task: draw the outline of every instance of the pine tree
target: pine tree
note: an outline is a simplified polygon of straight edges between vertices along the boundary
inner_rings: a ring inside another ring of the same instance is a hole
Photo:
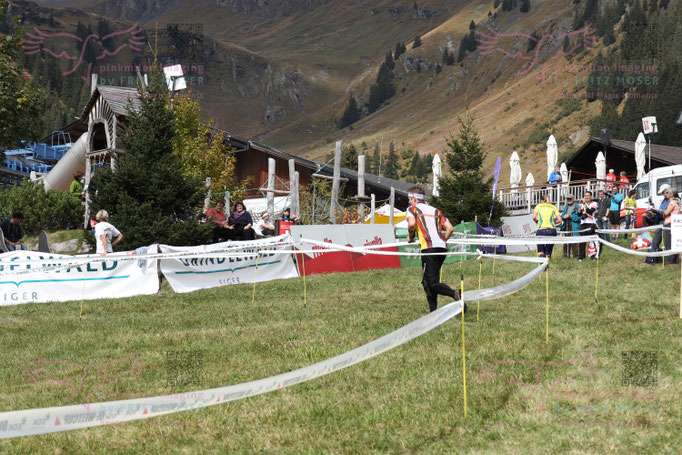
[[[528,39],[528,43],[526,51],[528,53],[534,50],[536,46],[538,41],[538,37],[535,31],[534,30],[531,34],[532,39]]]
[[[351,143],[348,145],[343,147],[342,151],[342,155],[341,166],[353,170],[357,170],[358,162],[358,152],[355,146]]]
[[[421,177],[422,181],[426,181],[427,178],[432,172],[433,157],[429,154],[425,154],[422,159],[422,165],[421,169],[422,173],[420,177]]]
[[[413,44],[413,49],[420,47],[422,44],[421,39],[419,35],[416,35]]]
[[[359,115],[357,103],[354,97],[350,95],[349,101],[346,109],[341,119],[340,128],[344,128],[354,123],[359,120]]]
[[[395,63],[393,58],[391,52],[388,52],[386,55],[384,63],[389,70],[393,70],[395,66]]]
[[[369,164],[369,168],[368,173],[376,175],[380,175],[379,174],[380,152],[381,153],[379,144],[376,144],[374,148],[373,153],[370,159],[368,160]]]
[[[92,183],[91,193],[93,210],[105,209],[109,212],[111,221],[124,235],[123,248],[131,249],[157,242],[173,245],[190,245],[208,241],[210,237],[210,223],[199,224],[191,217],[200,210],[203,198],[201,180],[184,175],[182,163],[174,152],[173,143],[175,132],[174,115],[169,106],[168,93],[163,76],[155,66],[149,74],[149,90],[141,94],[139,111],[128,111],[128,123],[121,137],[121,143],[126,153],[117,159],[116,171],[101,170],[96,173]]]
[[[389,146],[389,151],[383,171],[383,175],[388,178],[397,179],[399,178],[400,166],[399,156],[395,149],[394,143],[392,141]]]
[[[445,65],[447,65],[447,63],[449,55],[450,54],[448,49],[447,46],[446,46],[443,52],[442,57],[442,63]],[[460,42],[460,46],[461,48],[461,44]]]
[[[522,13],[526,13],[529,12],[531,6],[530,4],[530,0],[522,0],[521,3],[520,10]]]
[[[476,50],[478,43],[475,35],[475,31],[474,30],[470,30],[467,40],[467,50],[471,52],[473,52]]]
[[[437,63],[435,68],[436,74],[440,74],[442,70],[442,65],[439,63]]]
[[[434,205],[442,209],[445,215],[454,225],[464,221],[473,221],[477,216],[479,220],[487,220],[489,215],[492,202],[492,189],[493,177],[485,178],[482,169],[486,154],[477,131],[473,123],[473,118],[467,115],[464,119],[457,118],[460,128],[457,136],[451,136],[447,141],[448,148],[445,152],[445,161],[449,168],[449,173],[440,178],[440,196],[434,198]],[[495,204],[491,224],[497,226],[501,225],[501,218],[505,210],[503,204]]]
[[[469,26],[469,30],[475,30],[476,26],[475,22],[473,21],[475,20],[472,20]]]
[[[0,2],[0,24],[5,24],[6,34],[0,32],[0,151],[13,146],[21,140],[35,140],[43,128],[45,92],[36,82],[36,78],[25,74],[21,61],[21,54],[23,33],[19,26],[18,18],[8,20],[7,15],[8,8],[6,2]]]

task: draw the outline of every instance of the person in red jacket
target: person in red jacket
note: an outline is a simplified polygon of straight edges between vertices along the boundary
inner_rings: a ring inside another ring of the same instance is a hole
[[[609,172],[606,174],[605,179],[608,182],[606,186],[607,186],[607,190],[611,189],[614,185],[610,182],[615,182],[617,179],[614,169],[609,169]]]
[[[624,171],[621,171],[620,174],[619,182],[620,184],[620,188],[626,188],[629,186],[630,182],[626,175]]]

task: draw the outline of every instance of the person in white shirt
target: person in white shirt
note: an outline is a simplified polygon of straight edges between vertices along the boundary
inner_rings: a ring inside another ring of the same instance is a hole
[[[271,222],[270,215],[268,212],[264,212],[260,221],[256,225],[259,234],[267,237],[275,235],[275,226]]]
[[[108,222],[108,212],[105,210],[100,210],[96,215],[96,219],[98,222],[95,226],[96,250],[97,253],[103,256],[109,253],[113,253],[113,246],[118,244],[122,240],[123,236],[113,225]]]

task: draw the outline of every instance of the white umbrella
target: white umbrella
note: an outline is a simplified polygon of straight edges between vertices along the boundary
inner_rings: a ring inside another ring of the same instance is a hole
[[[532,174],[533,173],[528,173],[527,178],[526,176],[525,182],[526,186],[532,186],[535,184],[535,180]]]
[[[515,150],[510,158],[510,183],[512,188],[516,188],[520,185],[522,177],[522,173],[520,165],[520,158]]]
[[[644,176],[645,156],[646,140],[644,135],[641,131],[637,138],[635,145],[635,158],[637,170],[637,179],[638,181]]]
[[[567,167],[565,163],[562,163],[560,167],[560,171],[562,178],[562,182],[567,183],[568,181],[568,171]]]
[[[432,163],[433,182],[433,186],[432,195],[435,196],[439,196],[439,180],[442,175],[442,162],[438,154],[435,154]]]
[[[547,142],[547,181],[549,181],[551,175],[557,165],[558,157],[558,146],[555,137],[551,134]]]
[[[601,181],[598,183],[598,187],[603,188],[604,183],[602,182],[605,178],[606,174],[606,167],[605,158],[602,152],[600,150],[595,161],[596,171],[596,178]]]

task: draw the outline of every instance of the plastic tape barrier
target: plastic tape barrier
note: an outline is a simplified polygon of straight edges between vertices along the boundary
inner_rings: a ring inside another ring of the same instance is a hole
[[[462,301],[451,303],[410,323],[391,333],[355,349],[323,361],[286,373],[246,383],[211,389],[145,398],[5,412],[0,414],[0,438],[8,438],[65,431],[133,421],[193,409],[206,407],[270,392],[317,378],[363,361],[401,345],[428,332],[461,313]],[[539,258],[494,256],[501,259],[521,262],[538,263],[536,268],[519,279],[493,288],[464,292],[464,301],[486,300],[506,296],[524,287],[545,270],[548,261]],[[491,258],[495,255],[484,255]]]

